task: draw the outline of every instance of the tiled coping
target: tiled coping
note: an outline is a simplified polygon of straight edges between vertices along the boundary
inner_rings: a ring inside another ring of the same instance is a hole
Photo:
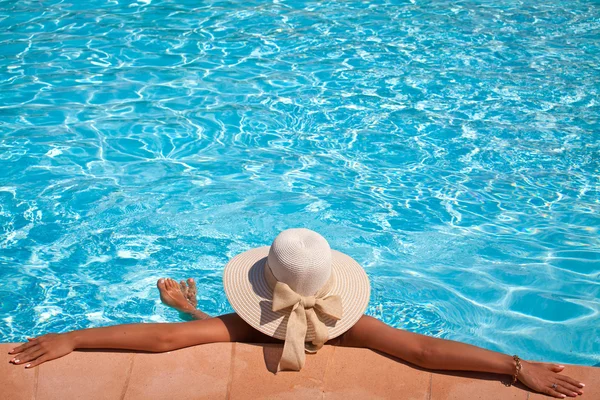
[[[0,367],[0,398],[13,400],[28,399],[232,399],[338,399],[342,400],[361,399],[408,399],[431,400],[454,399],[533,399],[549,399],[549,397],[533,393],[521,386],[505,387],[497,375],[465,373],[443,373],[426,371],[368,350],[326,346],[316,355],[308,355],[303,371],[272,373],[282,350],[278,345],[258,345],[235,343],[218,343],[159,354],[107,351],[78,351],[59,359],[29,370],[7,363],[12,357],[7,354],[14,345],[0,344],[5,360]],[[587,383],[582,399],[600,399],[600,368],[568,366],[564,372]]]

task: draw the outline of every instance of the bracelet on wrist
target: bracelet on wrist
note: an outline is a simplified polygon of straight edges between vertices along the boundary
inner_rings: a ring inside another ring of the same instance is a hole
[[[522,367],[521,364],[520,359],[517,355],[513,355],[513,358],[515,362],[515,372],[512,378],[512,382],[511,385],[513,385],[517,382],[519,373],[520,373]]]

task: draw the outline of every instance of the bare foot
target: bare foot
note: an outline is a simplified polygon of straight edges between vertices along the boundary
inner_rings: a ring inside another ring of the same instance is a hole
[[[191,305],[196,309],[197,305],[197,289],[196,284],[193,278],[187,278],[187,286],[185,281],[180,281],[180,286],[186,298]]]
[[[189,288],[183,280],[178,284],[175,280],[168,278],[161,279],[158,280],[157,284],[162,302],[171,307],[183,312],[191,312],[195,310],[197,305],[196,294],[196,286],[193,279],[188,279]]]

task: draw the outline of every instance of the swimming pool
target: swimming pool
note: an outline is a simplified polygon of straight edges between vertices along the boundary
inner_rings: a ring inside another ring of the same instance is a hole
[[[221,285],[222,268],[229,258],[254,246],[267,245],[284,228],[303,226],[321,232],[335,248],[354,256],[368,271],[373,287],[369,313],[397,327],[466,342],[528,358],[592,365],[600,363],[600,214],[599,179],[600,7],[588,1],[479,1],[329,2],[268,2],[116,1],[74,2],[0,1],[0,334],[3,341],[21,341],[27,336],[116,323],[178,320],[178,314],[160,304],[155,283],[159,277],[196,278],[200,287],[199,305],[210,314],[231,312]]]

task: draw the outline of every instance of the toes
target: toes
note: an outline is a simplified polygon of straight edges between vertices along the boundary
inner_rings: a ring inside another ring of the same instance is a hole
[[[191,304],[195,307],[197,306],[197,290],[195,282],[191,277],[187,281],[189,288],[186,294],[186,297]]]
[[[185,281],[178,282],[173,279],[169,278],[160,278],[157,282],[157,286],[161,292],[165,291],[170,292],[174,295],[173,291],[179,291],[187,298],[195,301],[196,293],[196,288],[195,283],[192,279],[188,279],[188,284],[190,284],[190,287],[187,286]]]
[[[185,295],[186,298],[189,302],[194,303],[196,302],[196,294],[191,292],[192,291],[188,291]]]
[[[187,283],[190,289],[190,291],[194,294],[192,295],[196,295],[197,291],[197,289],[195,281],[193,278],[188,278]]]

